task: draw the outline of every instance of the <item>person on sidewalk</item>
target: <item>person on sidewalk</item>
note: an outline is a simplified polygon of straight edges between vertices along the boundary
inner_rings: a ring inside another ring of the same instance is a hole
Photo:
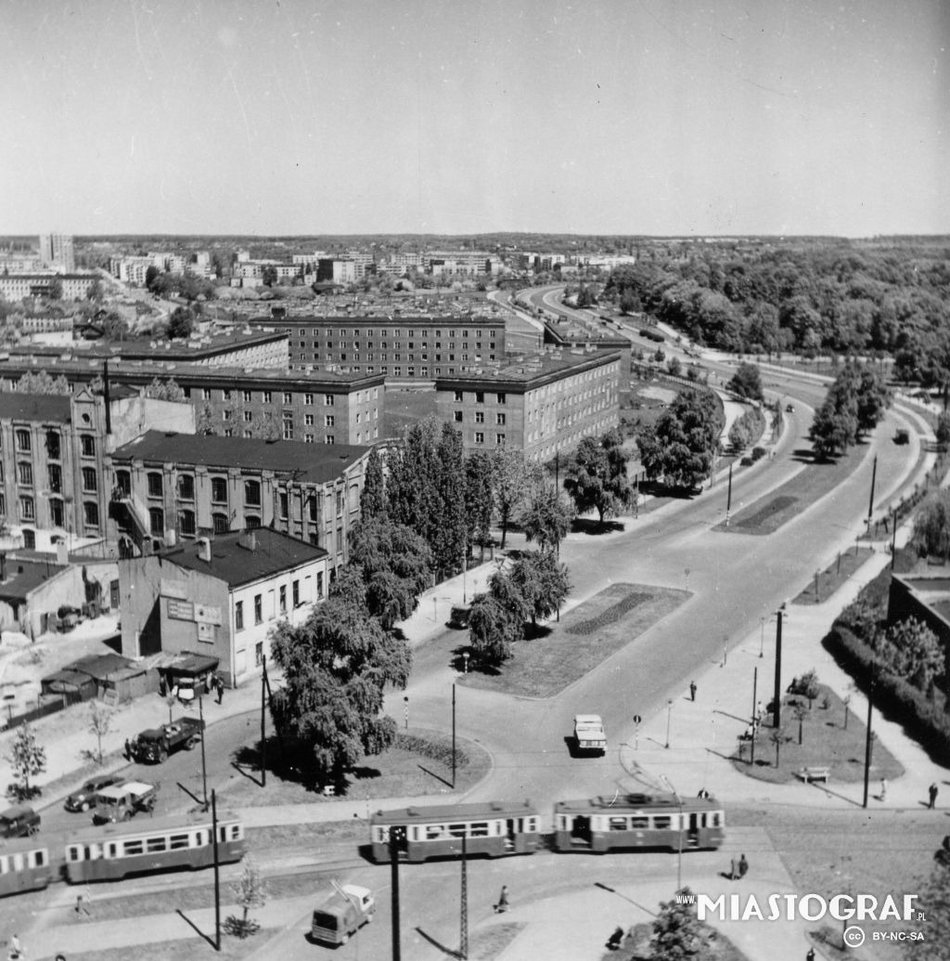
[[[729,880],[735,880],[737,876],[736,863],[735,858],[732,858],[730,864]]]
[[[936,783],[932,783],[929,787],[928,791],[929,793],[929,803],[928,805],[929,809],[934,809],[936,800],[938,795],[938,788]]]
[[[84,915],[87,917],[91,917],[91,912],[88,906],[88,892],[84,889],[77,893],[75,908],[75,912],[78,918]]]
[[[697,687],[695,681],[691,681],[689,687],[691,701],[695,702]]]
[[[748,870],[749,866],[748,862],[744,853],[742,853],[738,864],[738,872],[740,881],[745,876]]]
[[[504,913],[507,911],[509,903],[508,901],[507,886],[503,885],[500,892],[497,904],[494,905],[494,909],[495,913]]]
[[[20,941],[17,934],[15,932],[10,940],[9,944],[10,948],[9,957],[15,959],[23,958],[25,955]]]
[[[219,705],[222,703],[224,691],[224,685],[223,680],[220,676],[216,676],[216,680],[217,702]]]
[[[882,776],[880,784],[880,799],[883,803],[886,799],[887,785],[887,779]]]

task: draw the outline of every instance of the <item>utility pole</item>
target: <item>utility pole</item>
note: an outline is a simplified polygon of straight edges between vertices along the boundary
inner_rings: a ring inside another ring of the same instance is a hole
[[[454,790],[456,783],[456,770],[457,766],[456,761],[456,685],[453,681],[452,688],[452,697],[451,701],[452,709],[452,787]]]
[[[392,925],[392,961],[401,961],[400,934],[400,902],[398,865],[399,849],[406,838],[406,826],[395,825],[390,827],[389,836],[389,851],[391,863],[391,903]]]
[[[781,724],[781,671],[782,637],[783,611],[781,607],[777,612],[776,645],[776,652],[774,682],[773,727],[777,731]]]
[[[757,677],[758,669],[755,665],[754,670],[753,697],[752,702],[752,726],[751,724],[752,735],[750,755],[750,766],[754,766],[755,762],[755,750],[757,730],[756,706],[757,700]]]
[[[877,455],[875,455],[872,468],[872,474],[868,512],[868,517],[867,521],[869,534],[872,519],[874,499],[876,479],[877,463]]]
[[[863,792],[863,808],[867,809],[868,803],[870,769],[872,753],[872,714],[873,704],[874,678],[873,673],[872,675],[867,694],[868,704],[868,710],[866,730],[865,761]]]
[[[732,490],[732,479],[733,463],[730,463],[729,467],[728,482],[726,516],[726,524],[728,525],[731,508]]]
[[[202,770],[203,790],[203,810],[207,812],[208,806],[207,775],[206,765],[205,728],[203,714],[203,695],[199,687],[199,715],[201,727],[200,739],[201,747]]]
[[[260,756],[261,788],[266,787],[266,745],[265,722],[267,677],[266,658],[265,654],[262,659],[261,702],[260,737]]]
[[[467,877],[467,837],[463,834],[462,838],[460,892],[460,941],[459,956],[462,961],[467,961],[468,957],[468,900]]]
[[[893,572],[896,558],[896,537],[898,521],[898,517],[897,508],[895,507],[893,511],[892,537],[891,552],[891,561],[890,568]]]
[[[215,906],[215,951],[221,952],[221,924],[220,887],[218,833],[215,792],[212,788],[211,799],[212,823],[213,855]]]

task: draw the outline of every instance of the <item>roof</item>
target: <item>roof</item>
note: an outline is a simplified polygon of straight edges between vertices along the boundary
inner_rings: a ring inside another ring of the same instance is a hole
[[[345,445],[319,445],[293,441],[184,434],[151,430],[113,452],[113,463],[134,460],[224,468],[236,467],[251,472],[266,470],[293,475],[293,480],[298,483],[324,484],[335,480],[370,451],[368,447]]]
[[[74,690],[95,684],[94,679],[88,674],[71,669],[68,667],[40,679],[43,689],[58,693],[68,690]]]
[[[80,658],[68,665],[67,669],[85,674],[98,680],[105,680],[113,674],[131,667],[133,662],[126,658],[114,653],[108,653],[99,655],[88,655]]]
[[[206,573],[226,582],[232,588],[257,581],[329,556],[325,550],[283,533],[265,527],[252,531],[220,534],[211,539],[211,562],[199,558],[200,544],[196,541],[189,541],[161,554],[163,559],[185,569]],[[254,546],[250,546],[252,534]]]
[[[373,823],[432,823],[467,820],[477,818],[502,818],[509,815],[522,816],[537,814],[539,810],[529,801],[510,801],[506,800],[445,805],[420,805],[412,807],[392,810],[378,810],[372,817]]]
[[[50,563],[27,563],[15,565],[18,569],[5,582],[0,583],[0,601],[11,603],[25,603],[28,599],[30,594],[47,581],[66,570],[66,567]],[[7,569],[8,575],[16,563],[7,559]]]
[[[159,666],[158,670],[173,675],[179,675],[183,677],[197,677],[207,672],[216,670],[220,662],[219,658],[190,652],[183,652],[174,658],[170,663]]]
[[[493,390],[501,388],[515,393],[537,388],[586,371],[621,361],[622,357],[620,350],[608,349],[595,349],[589,352],[578,348],[564,353],[506,356],[504,366],[489,366],[471,369],[451,376],[436,378],[436,390],[449,390],[453,389],[474,390],[482,389]]]
[[[64,423],[70,421],[70,395],[32,394],[14,392],[2,392],[0,396],[0,418],[17,420]]]

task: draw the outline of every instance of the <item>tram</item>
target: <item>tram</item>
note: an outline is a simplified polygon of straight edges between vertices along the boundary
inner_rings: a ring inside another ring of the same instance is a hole
[[[681,798],[671,795],[628,794],[616,796],[601,796],[589,799],[557,802],[554,809],[554,849],[561,852],[584,852],[601,853],[621,849],[644,849],[695,850],[719,848],[724,841],[724,811],[713,798]]]
[[[455,857],[461,855],[464,842],[466,856],[496,857],[532,853],[541,843],[539,811],[528,802],[494,801],[453,805],[421,806],[376,813],[371,820],[371,855],[377,863],[390,863],[390,832],[397,828],[397,847],[400,860],[419,862],[442,857]]]
[[[194,870],[211,866],[214,860],[212,822],[209,816],[180,815],[149,820],[138,824],[122,823],[96,829],[88,829],[72,836],[65,849],[65,875],[70,884],[120,879],[132,875],[182,868]],[[231,816],[221,816],[217,822],[219,863],[239,862],[245,851],[243,823]]]
[[[33,839],[25,839],[6,843],[0,848],[0,897],[46,888],[52,877],[49,848]]]
[[[411,862],[461,855],[464,837],[466,856],[503,856],[530,853],[548,846],[559,852],[604,853],[613,850],[664,849],[678,851],[718,849],[724,841],[725,815],[721,805],[713,798],[679,798],[673,795],[620,794],[556,802],[553,812],[553,834],[542,834],[540,812],[529,802],[497,801],[379,811],[371,818],[371,857],[378,863],[390,862],[390,832],[397,829],[396,844],[399,859]]]

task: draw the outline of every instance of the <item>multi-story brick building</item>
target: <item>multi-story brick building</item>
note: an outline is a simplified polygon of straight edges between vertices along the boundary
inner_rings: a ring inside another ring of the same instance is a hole
[[[49,273],[9,274],[0,275],[0,296],[10,301],[18,300],[31,296],[39,296],[50,297],[54,289],[54,284],[59,284],[61,291],[61,295],[64,300],[79,300],[87,298],[99,276],[93,273],[73,273],[59,274],[51,272]]]
[[[148,553],[184,539],[263,527],[281,531],[327,550],[331,572],[346,560],[348,529],[359,517],[364,471],[369,448],[348,446],[320,447],[294,442],[193,435],[150,431],[113,452],[113,514],[127,554],[135,550]]]
[[[476,366],[502,362],[505,349],[505,320],[501,317],[353,317],[261,318],[251,321],[255,325],[287,335],[291,368],[336,366],[345,367],[354,373],[379,374],[395,379],[432,379],[443,376],[450,376]]]
[[[486,369],[436,380],[436,405],[439,418],[451,424],[462,433],[464,448],[469,451],[489,450],[505,446],[523,451],[527,458],[546,460],[558,453],[573,449],[582,437],[603,432],[617,426],[619,419],[619,390],[622,362],[619,351],[576,350],[521,357],[498,369]]]
[[[73,396],[0,392],[0,521],[24,548],[50,551],[59,540],[73,549],[104,541],[107,537],[107,522],[110,491],[108,457],[114,447],[126,443],[149,427],[168,430],[194,431],[194,410],[186,404],[144,398],[132,391],[119,389],[111,393],[109,400],[84,388]]]
[[[227,437],[276,437],[316,444],[372,444],[381,438],[381,423],[384,400],[384,376],[330,371],[289,371],[272,368],[250,368],[202,366],[196,364],[119,362],[108,365],[112,382],[141,389],[156,381],[174,380],[194,408],[200,428]],[[45,356],[43,363],[26,363],[12,356],[0,369],[0,389],[13,390],[24,373],[45,370],[53,377],[63,375],[72,386],[86,384],[101,377],[103,369],[101,358],[59,360]]]

